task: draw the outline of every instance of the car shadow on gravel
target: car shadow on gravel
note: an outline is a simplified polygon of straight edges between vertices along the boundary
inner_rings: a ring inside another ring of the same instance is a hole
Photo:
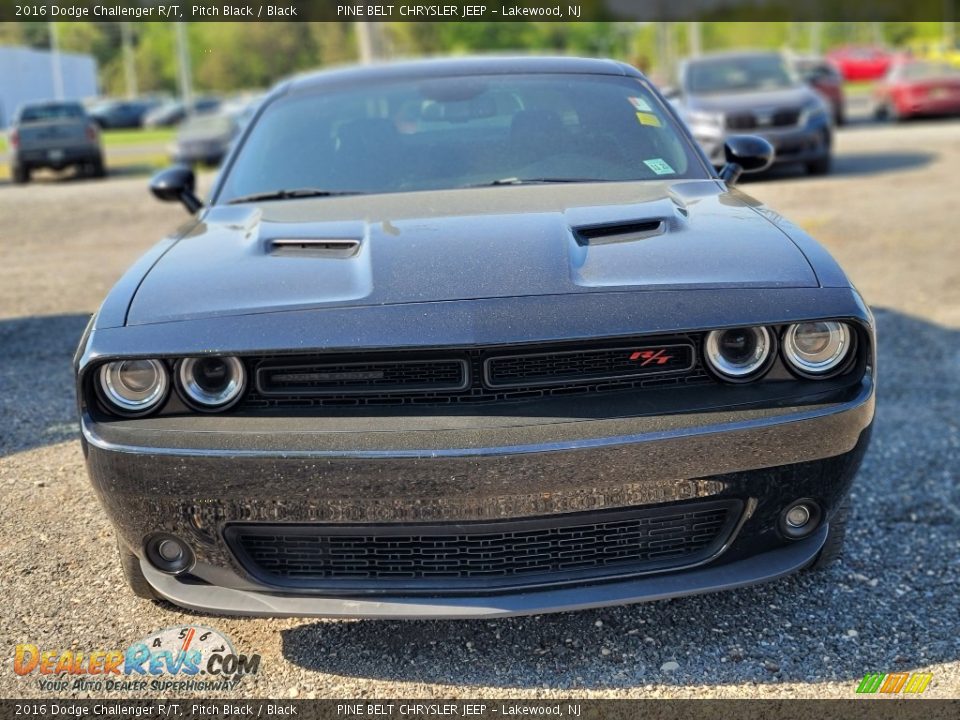
[[[960,659],[960,636],[954,602],[960,579],[960,492],[956,469],[960,464],[960,384],[944,381],[960,371],[960,333],[901,313],[876,310],[880,343],[880,390],[872,443],[856,482],[844,560],[824,571],[803,573],[771,583],[732,591],[631,606],[543,616],[474,621],[313,621],[282,632],[282,655],[295,666],[327,674],[387,681],[473,687],[574,689],[777,683],[849,682],[851,695],[865,672],[910,671]]]
[[[72,357],[90,316],[86,314],[65,314],[0,320],[0,450],[0,457],[16,452],[53,444],[78,437],[72,366]]]
[[[32,177],[28,185],[16,185],[9,179],[0,179],[0,189],[7,187],[22,187],[52,185],[86,182],[101,182],[115,178],[146,177],[158,171],[158,167],[146,163],[107,167],[106,172],[106,177],[91,177],[73,169],[56,172],[52,171],[40,171]]]
[[[746,175],[740,180],[743,185],[773,181],[809,177],[813,179],[828,179],[832,177],[848,177],[900,172],[921,168],[933,162],[938,156],[933,153],[906,151],[889,152],[839,153],[834,156],[832,169],[828,175],[816,176],[808,176],[801,164],[789,164],[778,166],[757,175]]]

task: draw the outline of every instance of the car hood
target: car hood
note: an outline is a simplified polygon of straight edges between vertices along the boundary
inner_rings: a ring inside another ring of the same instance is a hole
[[[817,99],[815,92],[808,87],[802,85],[787,89],[715,94],[692,95],[687,98],[686,103],[688,109],[724,113],[754,111],[770,109],[799,108]]]
[[[817,278],[806,258],[787,235],[755,209],[753,200],[712,180],[694,181],[508,186],[475,189],[281,201],[253,205],[215,206],[159,259],[142,280],[128,309],[127,324],[143,324],[211,317],[337,306],[342,307],[584,293],[734,287],[817,287]]]

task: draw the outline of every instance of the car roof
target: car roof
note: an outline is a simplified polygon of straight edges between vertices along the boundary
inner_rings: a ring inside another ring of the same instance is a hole
[[[71,106],[78,106],[83,107],[81,102],[74,100],[46,100],[42,101],[29,101],[24,103],[19,107],[22,109],[29,109],[50,107]]]
[[[560,56],[556,57],[536,56],[482,56],[477,57],[441,58],[346,67],[309,73],[296,76],[284,86],[288,92],[306,91],[332,84],[399,79],[411,79],[454,76],[509,74],[593,74],[640,77],[641,73],[627,64],[612,60]]]
[[[686,59],[687,63],[706,62],[717,60],[738,59],[742,58],[745,59],[759,57],[783,57],[783,53],[773,50],[767,50],[745,51],[741,50],[739,51],[728,51],[705,53],[698,56]]]

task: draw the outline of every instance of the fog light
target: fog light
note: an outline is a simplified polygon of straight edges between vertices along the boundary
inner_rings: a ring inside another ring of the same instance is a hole
[[[192,552],[187,544],[173,535],[159,535],[152,538],[146,543],[145,547],[147,558],[156,568],[165,573],[174,574],[182,573],[193,565],[194,560]]]
[[[203,411],[220,411],[229,408],[239,400],[245,388],[246,382],[246,372],[243,364],[237,357],[218,357],[192,358],[181,360],[177,368],[178,387],[185,401],[194,408]]]
[[[707,336],[704,348],[704,353],[709,367],[726,380],[740,382],[754,379],[767,369],[773,356],[773,335],[764,326],[755,326],[711,331]]]
[[[811,499],[803,499],[790,504],[781,514],[779,523],[781,532],[788,538],[795,539],[806,537],[812,533],[819,527],[822,516],[822,512],[819,505]]]
[[[175,562],[181,559],[184,555],[184,551],[181,545],[176,541],[169,539],[164,539],[158,544],[157,551],[159,556],[164,560],[168,562]]]
[[[801,528],[807,524],[811,517],[810,509],[806,505],[800,504],[794,506],[789,509],[785,517],[787,524],[794,528]]]

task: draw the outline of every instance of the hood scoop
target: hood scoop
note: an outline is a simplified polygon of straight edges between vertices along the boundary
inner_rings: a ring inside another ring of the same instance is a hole
[[[360,254],[367,234],[366,224],[358,221],[346,222],[289,222],[281,223],[265,221],[260,223],[258,233],[263,252],[271,256],[296,257],[307,257],[328,259],[351,258]]]
[[[361,244],[361,240],[353,238],[275,238],[268,241],[270,254],[282,256],[302,256],[332,258],[349,258],[358,254]]]
[[[579,245],[586,246],[637,241],[646,239],[664,234],[667,229],[667,220],[662,218],[654,219],[603,224],[574,228],[574,235]]]

